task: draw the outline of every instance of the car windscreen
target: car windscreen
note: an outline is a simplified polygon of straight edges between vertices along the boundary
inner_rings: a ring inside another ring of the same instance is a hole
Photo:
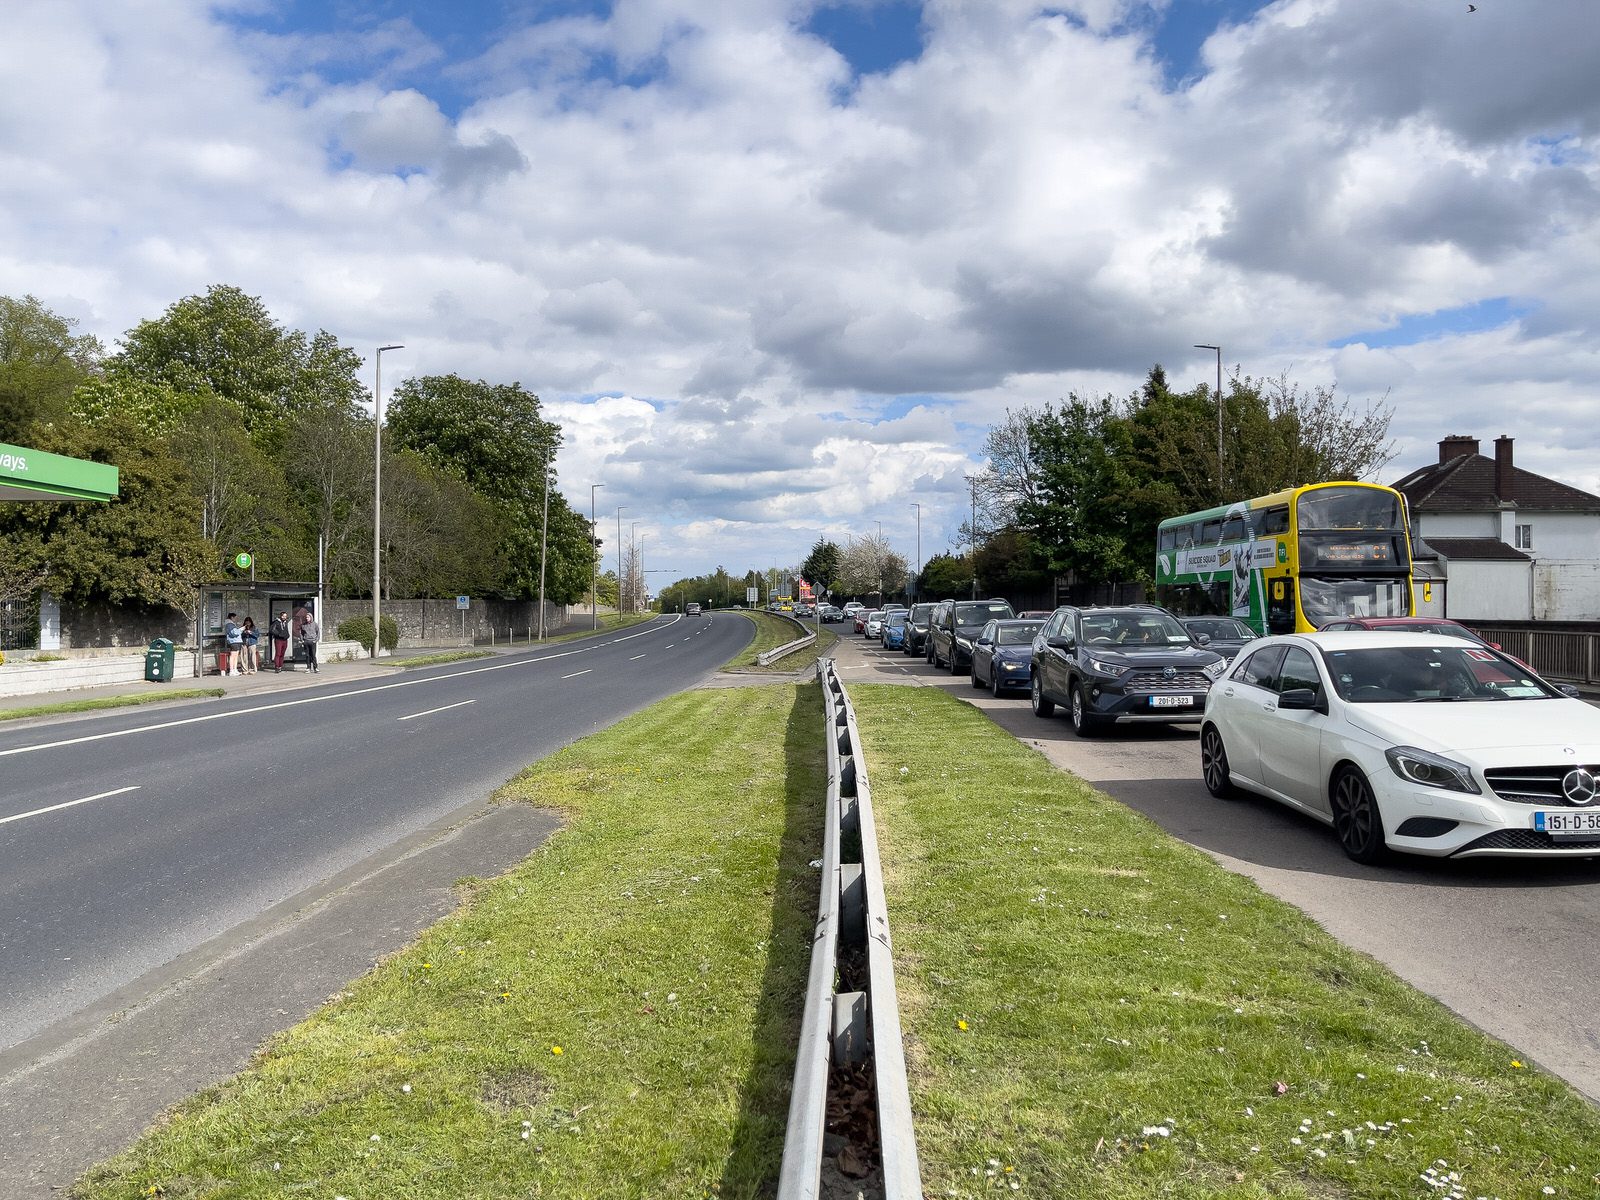
[[[959,626],[980,626],[992,619],[1010,619],[1013,615],[1010,605],[1002,601],[976,601],[956,603],[954,613],[955,623]]]
[[[909,618],[909,614],[902,610],[896,610],[887,614],[886,621],[889,626],[900,626],[905,624]]]
[[[1350,702],[1361,704],[1545,699],[1561,696],[1526,668],[1503,655],[1480,646],[1461,645],[1357,648],[1325,651],[1324,657],[1339,697]]]
[[[1191,643],[1191,634],[1175,619],[1163,611],[1140,610],[1123,612],[1085,613],[1081,622],[1083,641],[1090,645],[1121,646],[1179,645]]]
[[[1030,644],[1042,626],[1043,622],[1037,622],[1024,625],[1002,625],[997,628],[997,645],[1023,645]]]
[[[1204,634],[1212,639],[1235,640],[1247,640],[1255,638],[1254,632],[1239,622],[1231,618],[1212,618],[1187,621],[1185,626],[1193,635]]]

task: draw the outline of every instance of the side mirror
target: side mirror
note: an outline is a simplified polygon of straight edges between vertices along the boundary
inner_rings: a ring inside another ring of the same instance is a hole
[[[1204,633],[1197,633],[1193,638],[1196,644],[1202,647],[1206,647],[1210,645],[1212,640],[1211,635]]]
[[[1577,699],[1581,699],[1581,692],[1579,688],[1570,684],[1557,684],[1556,687],[1566,697]]]
[[[1490,648],[1496,651],[1502,651],[1502,646],[1498,643],[1488,643]]]
[[[1046,644],[1052,648],[1070,652],[1076,648],[1076,642],[1072,636],[1057,634],[1046,639]]]
[[[1296,710],[1326,712],[1326,705],[1319,702],[1319,694],[1316,690],[1308,688],[1289,689],[1280,694],[1278,704],[1279,710]]]

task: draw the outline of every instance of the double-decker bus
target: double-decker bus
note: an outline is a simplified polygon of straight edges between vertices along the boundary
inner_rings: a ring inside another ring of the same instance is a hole
[[[1413,616],[1412,563],[1405,502],[1398,492],[1386,486],[1353,481],[1337,481],[1292,488],[1274,494],[1168,519],[1158,526],[1156,572],[1157,601],[1180,615],[1229,615],[1241,619],[1260,633],[1306,632],[1351,616]]]

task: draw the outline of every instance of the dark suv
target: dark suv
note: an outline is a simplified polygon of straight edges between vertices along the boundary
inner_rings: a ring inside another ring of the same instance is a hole
[[[934,666],[948,666],[952,675],[970,672],[972,645],[982,628],[992,619],[1011,619],[1014,615],[1011,605],[1003,599],[984,600],[945,600],[938,603],[930,616],[927,637],[927,661]]]
[[[1058,703],[1069,707],[1074,732],[1086,738],[1108,723],[1200,723],[1211,683],[1226,670],[1227,659],[1195,644],[1180,622],[1168,610],[1152,605],[1121,606],[1057,608],[1034,641],[1030,677],[1033,712],[1040,717],[1049,717]]]
[[[912,606],[906,624],[906,632],[902,649],[906,655],[925,654],[929,622],[929,618],[936,606],[932,603],[917,603]]]

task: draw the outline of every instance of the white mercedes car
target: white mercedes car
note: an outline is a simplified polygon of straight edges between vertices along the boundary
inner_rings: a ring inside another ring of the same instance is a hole
[[[1332,826],[1345,852],[1358,862],[1375,863],[1392,850],[1432,856],[1600,856],[1600,712],[1503,653],[1445,636],[1365,631],[1275,636],[1250,643],[1208,693],[1200,739],[1202,775],[1211,795],[1229,798],[1240,788],[1280,801]]]

